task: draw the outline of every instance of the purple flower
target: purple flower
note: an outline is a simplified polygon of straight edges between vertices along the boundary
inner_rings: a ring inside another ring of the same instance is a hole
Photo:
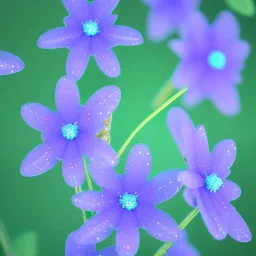
[[[98,252],[96,252],[96,246],[95,244],[91,245],[80,245],[75,241],[76,237],[76,232],[72,232],[67,239],[66,244],[65,252],[65,256],[118,256],[114,246],[112,246]]]
[[[154,41],[162,41],[174,32],[182,30],[185,25],[187,20],[189,16],[195,12],[201,1],[202,0],[140,0],[150,7],[150,12],[147,19],[147,30],[149,38]]]
[[[21,110],[21,114],[25,122],[33,128],[42,132],[42,138],[44,142],[31,151],[22,162],[21,169],[21,174],[25,176],[37,176],[49,170],[57,164],[59,160],[63,161],[62,169],[64,178],[67,184],[73,187],[76,187],[82,184],[84,180],[84,162],[83,155],[85,155],[90,162],[96,161],[100,164],[105,165],[115,165],[118,161],[116,154],[112,148],[105,142],[95,137],[104,127],[103,122],[108,118],[118,105],[120,100],[120,91],[118,87],[114,86],[106,86],[99,90],[88,100],[84,106],[80,106],[80,98],[78,88],[74,80],[67,76],[60,79],[57,85],[55,93],[55,97],[57,113],[50,110],[41,104],[33,103],[29,103],[24,105]]]
[[[195,247],[190,244],[189,244],[187,235],[186,231],[182,231],[182,237],[172,245],[168,251],[167,250],[166,256],[199,256],[200,254],[196,249]]]
[[[232,115],[237,114],[240,110],[240,100],[237,92],[236,85],[242,82],[240,73],[244,66],[244,63],[250,52],[250,48],[247,42],[239,39],[240,35],[239,25],[234,16],[230,12],[224,11],[217,16],[217,18],[211,27],[205,17],[201,14],[196,14],[189,19],[189,23],[185,31],[181,40],[172,40],[169,44],[170,49],[176,53],[181,58],[181,62],[175,71],[172,78],[172,82],[175,88],[183,88],[185,84],[189,89],[184,98],[184,105],[191,107],[199,103],[204,99],[211,100],[216,107],[225,115]]]
[[[96,163],[90,166],[92,176],[98,185],[102,187],[102,192],[89,191],[79,193],[73,197],[73,203],[78,207],[84,210],[98,212],[77,231],[77,243],[82,244],[92,244],[97,243],[105,239],[116,229],[116,249],[119,255],[135,255],[139,247],[139,228],[143,228],[150,234],[157,239],[164,241],[174,241],[178,239],[180,235],[180,231],[175,221],[168,215],[154,206],[168,200],[175,195],[180,190],[181,186],[177,179],[178,170],[171,170],[165,171],[148,181],[146,180],[150,172],[151,166],[151,155],[149,149],[144,145],[139,144],[134,147],[130,153],[126,164],[125,175],[117,175],[112,168],[104,169],[98,167]]]
[[[168,115],[167,122],[170,130],[179,148],[182,155],[186,160],[189,169],[179,174],[179,180],[187,187],[184,192],[184,196],[187,202],[193,207],[198,207],[205,224],[208,230],[215,239],[220,240],[225,238],[228,234],[234,239],[240,242],[247,242],[251,240],[251,234],[244,220],[229,202],[235,200],[241,195],[241,190],[238,185],[226,179],[230,173],[230,168],[234,163],[236,156],[236,146],[234,141],[230,140],[223,140],[215,146],[211,153],[209,153],[208,142],[206,133],[202,124],[195,129],[188,115],[181,108],[173,108]]]
[[[117,15],[110,15],[120,1],[118,0],[94,0],[92,3],[84,0],[61,0],[69,13],[69,16],[64,19],[65,27],[55,28],[47,32],[41,36],[38,42],[38,46],[45,49],[66,48],[70,49],[66,65],[66,71],[68,75],[73,76],[76,80],[80,79],[85,71],[89,61],[90,56],[94,57],[97,64],[104,74],[110,77],[116,77],[120,75],[120,66],[116,54],[110,49],[117,45],[130,46],[138,45],[143,43],[143,39],[140,33],[134,29],[124,26],[115,26],[113,25],[117,18]]]
[[[24,64],[22,60],[18,57],[11,53],[6,52],[4,51],[0,51],[0,76],[2,75],[6,75],[13,74],[19,72],[24,69]]]

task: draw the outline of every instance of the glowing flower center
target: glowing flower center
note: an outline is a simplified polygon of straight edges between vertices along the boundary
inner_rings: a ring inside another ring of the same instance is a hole
[[[83,29],[84,33],[88,36],[94,36],[100,32],[99,30],[99,26],[98,25],[95,21],[90,20],[84,24],[83,25]]]
[[[208,56],[208,64],[212,67],[216,69],[221,70],[225,68],[226,64],[226,57],[224,53],[220,51],[215,51],[211,52]]]
[[[211,192],[212,192],[216,193],[223,184],[223,182],[221,178],[219,178],[216,174],[212,174],[208,176],[207,176],[205,180],[206,188]]]
[[[120,197],[119,201],[122,206],[122,208],[129,210],[129,211],[135,209],[137,206],[137,195],[125,193],[126,194],[124,194]]]
[[[75,123],[74,125],[72,124],[67,124],[68,125],[64,125],[62,128],[62,134],[64,138],[68,140],[72,140],[76,138],[78,134],[78,127]]]

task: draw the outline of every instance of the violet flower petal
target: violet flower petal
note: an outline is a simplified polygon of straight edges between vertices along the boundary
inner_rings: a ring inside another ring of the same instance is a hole
[[[241,190],[239,186],[235,183],[231,181],[227,180],[225,180],[223,185],[220,188],[218,192],[229,202],[238,199],[241,195]]]
[[[95,256],[119,256],[117,252],[116,251],[115,247],[113,246],[109,246],[111,247],[108,247],[98,252],[97,252]],[[83,256],[85,256],[84,254]]]
[[[179,181],[187,187],[191,189],[194,189],[205,186],[204,185],[204,180],[200,175],[195,172],[189,170],[187,171],[183,171],[178,174],[178,177]]]
[[[60,121],[58,115],[54,112],[48,108],[43,105],[36,103],[29,103],[24,105],[23,105],[21,109],[21,114],[24,121],[32,128],[41,132],[49,132],[53,134],[57,132],[57,130],[60,131],[61,127],[56,124],[60,124]]]
[[[104,74],[112,78],[118,77],[120,74],[120,65],[118,59],[116,55],[111,49],[104,47],[98,47],[97,50],[96,54],[94,56],[96,62],[99,67]]]
[[[56,106],[62,118],[65,122],[74,124],[78,119],[79,112],[80,108],[80,97],[78,88],[75,82],[72,77],[66,76],[64,76],[58,81],[55,92],[55,98]]]
[[[188,115],[183,109],[178,107],[173,107],[168,113],[167,120],[167,124],[170,131],[178,147],[183,158],[186,158],[189,167],[193,167],[194,165],[194,151],[192,146],[193,144],[193,139],[195,132],[195,128],[194,128],[189,116]]]
[[[185,200],[190,206],[194,208],[197,207],[196,197],[196,193],[194,192],[197,190],[186,188],[185,188],[183,192],[183,196]]]
[[[226,218],[223,218],[221,213],[217,210],[219,208],[214,203],[212,198],[209,193],[205,188],[201,188],[198,192],[199,193],[197,197],[197,204],[204,222],[208,230],[211,234],[216,240],[220,240],[224,239],[227,235],[227,227]]]
[[[106,36],[111,43],[112,46],[118,45],[129,46],[139,45],[143,43],[143,38],[141,34],[136,30],[132,28],[125,26],[113,26],[109,31],[108,29]]]
[[[133,212],[125,211],[121,218],[120,222],[118,223],[116,237],[116,249],[119,255],[122,256],[130,255],[134,255],[137,253],[139,246],[140,239],[138,225],[137,221],[134,216]]]
[[[55,28],[50,30],[46,32],[39,38],[37,43],[38,47],[45,49],[52,49],[70,47],[74,41],[74,40],[78,39],[81,35],[81,31],[62,27],[60,28]]]
[[[181,57],[185,57],[186,55],[187,50],[186,47],[185,43],[182,40],[178,39],[174,39],[170,41],[169,40],[168,45],[169,49],[174,52],[177,56]]]
[[[77,41],[72,47],[69,53],[66,64],[66,71],[68,75],[72,76],[75,80],[79,80],[81,78],[85,71],[87,67],[89,60],[90,56],[89,51],[89,43],[90,43],[89,39],[83,37],[83,38]]]
[[[240,37],[240,29],[239,24],[235,18],[230,12],[226,11],[222,11],[216,18],[213,24],[213,30],[219,37],[219,39],[225,42],[227,41],[232,42]]]
[[[92,95],[82,108],[81,110],[79,123],[79,127],[87,132],[92,131],[100,132],[103,128],[102,123],[114,112],[117,107],[119,103],[121,98],[121,94],[120,89],[116,86],[105,86]]]
[[[4,51],[0,51],[0,76],[2,75],[6,75],[13,74],[19,72],[24,69],[24,64],[22,60],[18,57],[11,53],[6,52]]]
[[[187,242],[185,241],[177,241],[172,246],[167,252],[166,256],[198,256],[200,255],[196,248]]]
[[[163,172],[162,172],[151,179],[142,186],[142,187],[139,191],[139,198],[142,200],[155,205],[155,204],[159,204],[168,200],[174,196],[178,193],[182,186],[182,185],[178,180],[178,174],[181,170],[168,170]]]
[[[112,167],[108,167],[108,168],[102,166],[96,162],[93,162],[95,163],[89,165],[89,170],[92,177],[95,182],[101,187],[105,188],[109,191],[110,191],[119,195],[123,194],[124,192],[123,182],[121,182],[121,178],[115,171]]]
[[[139,202],[140,206],[140,207],[136,208],[134,212],[137,220],[138,220],[142,228],[144,228],[150,235],[159,240],[166,242],[174,241],[178,240],[181,234],[178,226],[176,222],[168,215],[164,212],[154,207],[153,205],[141,201]]]
[[[108,194],[106,193],[102,193],[94,191],[85,191],[87,192],[82,192],[77,194],[73,196],[72,201],[75,206],[83,210],[89,211],[92,212],[97,212],[101,210],[106,207],[108,207],[113,204],[117,201],[116,198],[112,197]]]
[[[118,4],[120,0],[94,0],[94,4],[95,3],[93,7],[94,11],[94,19],[96,20],[101,19],[111,14]]]
[[[222,86],[222,90],[217,90],[211,91],[211,98],[216,107],[223,113],[228,116],[231,116],[239,113],[241,109],[240,97],[238,93],[236,88],[227,84],[223,84]]]
[[[169,34],[173,32],[174,28],[169,12],[167,10],[163,11],[165,10],[159,11],[153,10],[148,14],[147,21],[148,25],[147,29],[147,33],[150,39],[158,42],[161,41],[166,38]]]
[[[239,242],[247,242],[251,241],[252,237],[251,233],[247,225],[244,220],[238,212],[237,212],[234,207],[229,216],[228,221],[228,234],[234,239]]]
[[[52,168],[58,163],[58,159],[57,158],[62,154],[63,154],[65,142],[62,138],[56,138],[41,144],[35,148],[31,151],[29,153],[25,158],[22,163],[20,169],[21,174],[24,176],[29,176],[27,177],[36,176],[46,172]]]
[[[81,153],[86,156],[91,163],[99,161],[96,163],[103,166],[107,165],[108,166],[115,166],[118,162],[118,158],[116,153],[112,147],[106,142],[94,136],[90,135],[88,135],[85,133],[80,132],[79,136],[79,140],[77,142],[79,146]]]
[[[84,18],[89,16],[90,12],[90,4],[88,1],[80,0],[62,0],[62,2],[66,9],[69,13],[71,15],[79,21],[83,20]]]
[[[96,250],[96,248],[95,244],[91,245],[80,245],[76,243],[77,234],[76,230],[75,232],[72,232],[68,237],[66,241],[65,252],[65,256],[83,256],[88,255],[93,256]]]
[[[123,211],[123,209],[119,206],[113,206],[107,209],[104,209],[104,211],[98,213],[88,220],[77,232],[77,243],[82,244],[91,244],[98,243],[102,241],[108,237],[114,230],[115,229]]]
[[[73,187],[78,187],[83,184],[85,178],[84,171],[84,161],[76,142],[77,141],[72,141],[70,142],[69,142],[65,151],[62,164],[62,173],[66,183],[70,186]]]
[[[195,165],[193,169],[195,170],[204,177],[208,176],[207,175],[211,174],[212,171],[210,163],[208,140],[207,135],[205,129],[203,125],[199,125],[196,129],[196,135],[194,139],[194,157]]]
[[[152,157],[149,149],[146,145],[140,144],[139,144],[132,148],[132,149],[129,154],[126,164],[125,173],[124,179],[125,189],[128,193],[134,193],[138,192],[141,186],[145,183],[148,176],[150,172],[152,163]]]
[[[235,142],[232,140],[223,140],[216,145],[212,151],[211,156],[210,155],[211,160],[212,172],[222,179],[226,179],[230,172],[229,171],[230,167],[232,166],[235,160],[236,156],[236,151],[237,151]]]

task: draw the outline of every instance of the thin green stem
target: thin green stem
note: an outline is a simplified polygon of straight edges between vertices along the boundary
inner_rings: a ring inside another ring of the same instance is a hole
[[[0,245],[2,248],[5,256],[9,256],[13,255],[12,252],[9,239],[8,235],[5,229],[3,224],[0,221]]]
[[[180,223],[179,227],[181,231],[196,217],[199,212],[198,208],[194,208],[196,209],[193,209],[189,215]],[[172,245],[174,243],[170,242],[166,242],[168,243],[164,243],[160,248],[154,255],[155,256],[163,256],[166,252]]]
[[[118,153],[118,154],[119,159],[131,141],[140,130],[152,119],[168,106],[183,94],[187,91],[187,89],[189,88],[185,87],[177,93],[161,106],[146,118],[131,134],[125,142],[121,148]]]

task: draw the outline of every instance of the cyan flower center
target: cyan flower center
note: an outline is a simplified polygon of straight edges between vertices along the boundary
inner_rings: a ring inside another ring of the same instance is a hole
[[[94,21],[90,20],[88,21],[84,24],[83,25],[83,29],[84,33],[88,36],[92,36],[90,37],[94,36],[100,32],[99,29],[98,23]]]
[[[72,140],[76,138],[78,134],[78,126],[75,124],[69,124],[62,126],[62,134],[64,138],[68,140]]]
[[[137,206],[137,195],[125,193],[126,194],[124,194],[120,197],[119,201],[122,206],[122,208],[129,210],[129,211],[135,209]]]
[[[212,174],[208,176],[207,176],[205,180],[205,184],[207,189],[211,192],[212,192],[216,193],[223,184],[223,182],[221,178],[219,178],[216,174]]]
[[[215,51],[211,52],[208,56],[208,63],[212,68],[220,70],[224,69],[226,65],[226,57],[224,53],[220,51]]]

